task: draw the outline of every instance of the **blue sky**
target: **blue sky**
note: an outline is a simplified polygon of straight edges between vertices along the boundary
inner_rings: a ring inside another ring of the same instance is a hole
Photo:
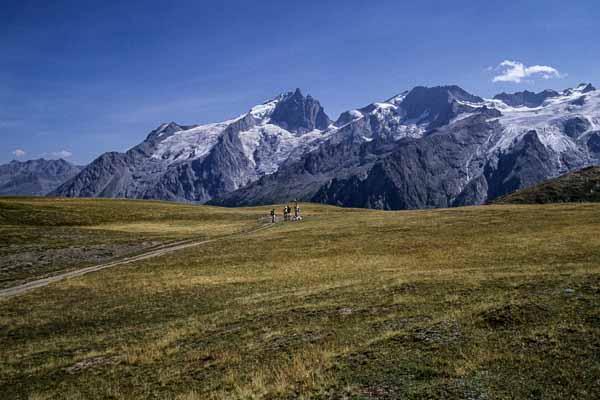
[[[490,96],[502,91],[562,89],[584,81],[600,85],[600,46],[597,22],[600,18],[600,5],[597,0],[577,1],[417,1],[269,1],[228,0],[214,1],[53,1],[2,0],[0,23],[0,164],[16,158],[15,149],[22,159],[67,156],[73,162],[86,164],[105,151],[123,151],[140,142],[159,123],[172,120],[184,124],[205,123],[233,117],[280,93],[297,87],[319,99],[332,119],[345,110],[381,100],[417,85],[457,84],[477,95]],[[504,80],[492,81],[508,69]],[[518,63],[498,68],[506,60]]]

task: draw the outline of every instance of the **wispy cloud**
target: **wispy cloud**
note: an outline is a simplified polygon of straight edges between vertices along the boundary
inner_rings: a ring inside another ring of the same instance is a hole
[[[39,155],[41,157],[46,158],[50,158],[54,159],[63,158],[61,159],[69,158],[73,156],[73,153],[67,150],[62,149],[64,150],[49,152],[45,152]]]
[[[16,149],[11,153],[18,158],[24,157],[27,153],[24,150],[20,149]]]
[[[67,158],[72,157],[73,153],[69,151],[65,150],[62,150],[58,151],[49,153],[50,156],[57,158]]]
[[[566,76],[553,67],[544,65],[535,65],[529,66],[517,61],[506,60],[501,63],[494,69],[500,73],[493,78],[493,82],[508,82],[519,83],[530,78],[540,78],[544,79],[561,78]]]

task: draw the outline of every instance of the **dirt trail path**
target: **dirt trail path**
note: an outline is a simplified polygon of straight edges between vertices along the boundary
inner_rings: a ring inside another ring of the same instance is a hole
[[[157,257],[170,253],[188,248],[211,243],[233,237],[247,235],[266,229],[272,226],[271,224],[265,224],[255,229],[216,238],[203,240],[199,241],[189,240],[168,244],[137,255],[110,262],[84,268],[29,282],[13,287],[0,290],[0,299],[12,297],[27,292],[31,290],[49,285],[49,284],[71,278],[78,277],[93,272],[121,265]]]

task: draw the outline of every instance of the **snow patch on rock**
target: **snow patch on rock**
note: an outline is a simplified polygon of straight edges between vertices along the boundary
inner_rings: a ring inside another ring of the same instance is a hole
[[[330,131],[326,132],[315,130],[301,135],[297,135],[273,124],[266,123],[262,125],[256,126],[249,130],[240,133],[239,136],[243,146],[244,156],[255,166],[256,172],[260,175],[267,175],[276,172],[280,166],[294,155],[299,156],[314,149],[324,140],[328,137]]]
[[[232,121],[223,122],[198,126],[188,130],[180,131],[160,142],[152,155],[152,158],[166,161],[170,163],[200,158],[206,155],[214,146],[223,132]]]

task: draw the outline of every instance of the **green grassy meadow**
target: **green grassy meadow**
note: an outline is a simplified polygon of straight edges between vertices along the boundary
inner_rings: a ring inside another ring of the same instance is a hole
[[[239,232],[255,226],[263,212],[248,210],[243,213],[221,208],[194,206],[152,201],[107,200],[77,199],[67,200],[40,198],[0,198],[0,288],[7,287],[63,272],[136,254],[155,247],[177,241],[195,239],[207,239]]]
[[[5,399],[597,399],[600,394],[600,204],[504,205],[421,211],[383,212],[303,204],[305,221],[282,223],[255,233],[229,236],[219,241],[132,264],[123,265],[45,287],[0,302],[0,398]],[[80,236],[92,243],[167,242],[189,238],[218,237],[255,228],[271,207],[232,209],[151,202],[103,200],[0,199],[0,245],[18,254],[18,248],[66,246]],[[34,276],[6,276],[4,281],[17,282]],[[63,243],[55,243],[57,230],[63,231]]]
[[[493,203],[500,204],[536,204],[590,202],[600,202],[600,166],[590,166],[543,182],[537,185],[510,193],[496,199]]]

